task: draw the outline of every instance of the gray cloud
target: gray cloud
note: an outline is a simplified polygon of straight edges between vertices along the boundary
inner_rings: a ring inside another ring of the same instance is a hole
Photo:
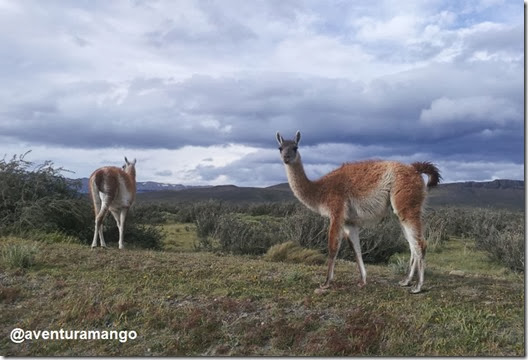
[[[419,147],[426,147],[440,154],[464,153],[480,147],[497,151],[503,156],[519,160],[522,152],[522,105],[512,89],[506,88],[501,92],[486,83],[494,76],[459,85],[458,79],[470,76],[449,67],[440,66],[423,71],[418,76],[411,74],[403,79],[379,79],[369,84],[340,80],[271,75],[264,79],[254,77],[218,79],[210,77],[193,77],[183,82],[165,83],[159,79],[139,79],[129,84],[122,93],[116,93],[111,84],[74,87],[69,95],[63,90],[63,98],[48,102],[19,104],[3,114],[0,129],[4,135],[28,142],[86,148],[111,147],[128,147],[177,149],[187,145],[208,146],[232,142],[260,147],[274,147],[274,133],[278,130],[289,138],[298,129],[307,135],[303,140],[309,145],[332,142],[377,146],[391,146],[392,151],[407,154]],[[435,70],[445,73],[447,78],[422,92],[431,81],[439,80],[440,76]],[[518,87],[519,80],[509,78],[511,87]],[[440,97],[449,93],[451,97]]]
[[[450,3],[386,2],[381,12],[373,5],[344,2],[291,1],[171,2],[140,2],[130,3],[49,3],[45,9],[38,3],[11,3],[0,17],[0,74],[5,81],[0,93],[0,133],[12,143],[92,150],[103,148],[148,149],[181,149],[187,146],[207,147],[232,143],[275,152],[275,130],[290,138],[299,129],[303,134],[302,145],[308,148],[306,163],[316,175],[340,162],[374,156],[411,158],[421,153],[442,161],[512,163],[523,164],[523,45],[522,16],[513,6],[484,6],[479,2]],[[280,175],[275,159],[250,155],[224,166],[206,160],[189,172],[208,181],[229,173],[240,182],[249,173],[252,181],[265,183]]]
[[[165,177],[169,177],[173,175],[173,172],[170,170],[160,170],[162,171],[157,171],[156,170],[155,175]]]
[[[312,179],[317,179],[345,162],[366,159],[383,159],[401,161],[409,163],[416,161],[432,161],[438,165],[446,182],[475,180],[480,181],[487,181],[499,178],[511,178],[522,179],[524,170],[522,164],[497,158],[488,158],[484,160],[476,150],[473,156],[444,156],[432,152],[412,153],[404,155],[391,151],[391,148],[374,147],[359,147],[347,144],[325,144],[312,147],[300,147],[304,166],[308,177]],[[212,182],[220,177],[224,178],[225,182],[248,186],[265,186],[287,181],[285,170],[280,158],[278,151],[263,150],[257,154],[249,154],[236,161],[224,166],[217,167],[211,166],[198,166],[191,172],[192,176],[206,182]]]

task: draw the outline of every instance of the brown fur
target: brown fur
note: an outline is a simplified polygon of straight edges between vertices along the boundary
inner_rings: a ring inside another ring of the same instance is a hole
[[[126,187],[133,197],[132,203],[133,202],[136,194],[135,168],[131,169],[130,173],[125,172],[123,169],[111,166],[107,166],[98,169],[91,174],[89,181],[90,184],[94,182],[98,191],[105,193],[109,198],[110,204],[116,196],[119,189],[119,176],[123,179]],[[90,193],[93,201],[95,200],[92,188],[92,186],[89,186]],[[97,208],[94,201],[94,209],[97,217]]]
[[[429,176],[428,187],[436,186],[441,178],[437,167],[429,162],[417,162],[410,165],[392,161],[371,160],[344,164],[316,181],[310,181],[305,174],[300,155],[296,149],[300,138],[299,131],[295,140],[284,140],[277,132],[277,138],[291,188],[297,198],[311,209],[330,218],[328,241],[328,249],[329,257],[327,279],[322,288],[327,288],[332,280],[335,261],[346,224],[355,227],[362,225],[366,221],[382,218],[391,204],[398,217],[411,247],[411,264],[418,263],[411,267],[408,279],[402,283],[407,286],[417,266],[419,272],[420,280],[413,292],[419,292],[423,281],[424,259],[426,249],[421,220],[423,204],[426,196],[426,190],[421,174],[425,174]],[[359,243],[357,237],[349,243],[356,241],[358,263],[362,261]],[[366,272],[362,276],[364,285]]]
[[[95,226],[94,237],[92,243],[92,248],[97,246],[97,239],[100,239],[101,246],[106,247],[104,240],[102,225],[107,213],[111,212],[117,224],[119,231],[119,249],[124,248],[124,229],[126,216],[129,209],[135,201],[136,191],[136,174],[135,167],[136,159],[131,163],[125,158],[125,164],[122,169],[115,167],[102,167],[93,172],[89,180],[89,186],[93,204],[95,216]]]
[[[429,176],[429,180],[427,184],[428,187],[433,187],[437,186],[442,178],[437,167],[433,164],[429,162],[416,162],[411,164],[416,170],[419,173],[426,174]]]

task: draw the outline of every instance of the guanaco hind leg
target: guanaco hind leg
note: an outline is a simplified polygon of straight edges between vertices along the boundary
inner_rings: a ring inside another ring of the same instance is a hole
[[[406,286],[410,285],[416,271],[418,272],[418,282],[411,290],[412,293],[420,293],[424,280],[425,262],[424,258],[425,252],[425,242],[421,233],[421,224],[414,223],[410,221],[402,221],[402,227],[405,237],[409,244],[411,254],[410,263],[409,274],[404,280],[400,282],[400,285]]]
[[[355,253],[356,257],[356,261],[360,277],[358,285],[362,288],[366,283],[366,270],[363,262],[361,248],[359,238],[359,230],[356,226],[346,225],[342,228],[347,237],[347,240],[353,249]]]

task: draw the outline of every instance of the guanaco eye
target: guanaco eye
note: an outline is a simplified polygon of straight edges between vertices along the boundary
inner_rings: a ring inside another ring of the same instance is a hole
[[[284,149],[281,147],[278,148],[280,152],[281,151]]]

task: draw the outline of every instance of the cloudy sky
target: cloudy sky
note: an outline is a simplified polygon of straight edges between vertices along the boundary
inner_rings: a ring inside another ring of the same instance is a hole
[[[524,43],[523,4],[519,1],[482,0],[312,1],[281,0],[163,1],[58,1],[0,0],[0,155],[10,156],[32,150],[27,159],[36,162],[51,160],[57,165],[75,172],[69,177],[85,177],[102,165],[123,165],[123,157],[137,158],[138,180],[187,184],[233,184],[241,186],[266,186],[287,181],[275,138],[276,130],[289,139],[300,129],[302,136],[300,149],[308,175],[315,179],[346,161],[374,158],[405,161],[429,160],[439,165],[446,182],[503,178],[522,179],[524,172]]]

